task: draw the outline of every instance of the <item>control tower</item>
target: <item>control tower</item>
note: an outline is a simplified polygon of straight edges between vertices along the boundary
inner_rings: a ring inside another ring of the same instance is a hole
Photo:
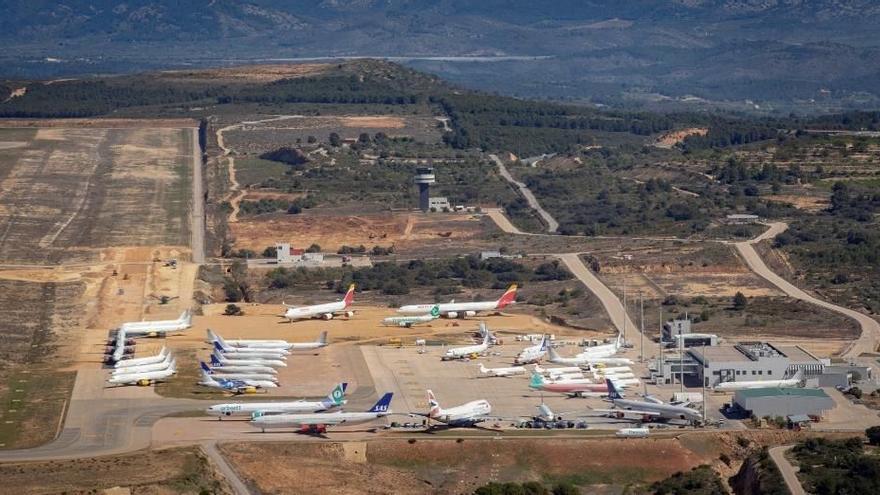
[[[429,209],[429,193],[430,185],[436,183],[434,169],[431,167],[417,167],[414,179],[415,184],[417,184],[419,188],[419,207],[423,212],[427,212]]]

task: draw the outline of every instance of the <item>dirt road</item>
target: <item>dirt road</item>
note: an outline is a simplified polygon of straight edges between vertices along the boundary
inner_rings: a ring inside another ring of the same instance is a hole
[[[785,445],[771,448],[768,452],[771,458],[779,469],[791,495],[807,495],[796,475],[796,470],[786,458],[783,454],[793,447],[793,445]]]
[[[861,336],[841,355],[848,358],[852,358],[868,352],[874,352],[880,340],[880,324],[868,315],[818,299],[795,286],[772,271],[764,262],[752,245],[765,240],[769,240],[787,229],[788,225],[784,223],[778,222],[769,225],[770,229],[752,240],[735,243],[736,248],[752,271],[783,291],[789,296],[847,316],[855,320],[861,326]]]
[[[506,216],[500,208],[489,208],[485,210],[487,214],[500,229],[506,233],[521,235],[536,235],[529,233],[523,232],[516,227]]]
[[[250,495],[250,491],[241,479],[238,474],[226,460],[216,447],[216,442],[204,442],[200,445],[203,451],[227,481],[236,495]]]
[[[626,336],[625,340],[637,344],[640,334],[639,329],[633,322],[625,311],[620,299],[587,268],[580,259],[577,253],[558,254],[559,259],[565,264],[572,273],[576,277],[599,299],[616,328]]]
[[[192,176],[193,183],[192,188],[191,237],[192,263],[201,264],[205,262],[205,211],[202,172],[202,155],[199,143],[199,129],[195,127],[192,131],[193,135],[192,166],[193,171]]]
[[[559,226],[558,222],[545,210],[541,206],[537,199],[524,183],[515,180],[506,168],[501,160],[494,154],[488,155],[497,165],[502,176],[509,182],[517,187],[521,193],[526,199],[531,208],[535,210],[547,225],[547,231],[551,233],[555,233]]]

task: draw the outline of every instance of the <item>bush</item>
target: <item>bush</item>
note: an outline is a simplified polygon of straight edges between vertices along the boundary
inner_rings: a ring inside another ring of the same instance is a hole
[[[243,315],[243,311],[238,305],[234,304],[228,304],[225,309],[224,314],[230,316],[239,316]]]
[[[737,292],[733,299],[733,305],[734,309],[738,310],[742,310],[746,308],[748,302],[746,296],[741,292]]]
[[[306,248],[305,252],[310,253],[317,253],[321,251],[321,247],[318,244],[314,243],[307,248]]]
[[[880,426],[872,426],[866,430],[866,435],[868,439],[869,444],[874,445],[880,445]]]

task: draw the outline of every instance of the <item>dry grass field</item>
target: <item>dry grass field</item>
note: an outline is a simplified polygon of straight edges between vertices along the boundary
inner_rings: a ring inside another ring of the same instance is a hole
[[[189,234],[186,214],[191,198],[190,178],[193,132],[189,129],[138,127],[105,128],[82,126],[63,127],[48,126],[36,128],[0,128],[0,145],[6,148],[0,160],[0,261],[7,263],[53,263],[70,260],[91,260],[96,258],[95,248],[114,246],[160,245],[189,245]]]

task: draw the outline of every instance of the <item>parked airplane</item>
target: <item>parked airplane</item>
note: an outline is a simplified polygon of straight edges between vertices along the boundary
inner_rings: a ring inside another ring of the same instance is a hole
[[[107,382],[118,385],[133,385],[146,386],[159,381],[163,381],[176,373],[176,367],[174,362],[172,361],[169,367],[163,370],[140,373],[134,373],[111,376]]]
[[[281,349],[258,349],[236,348],[224,347],[218,342],[214,342],[214,349],[220,354],[232,358],[249,359],[253,358],[264,359],[286,359],[286,356],[290,354],[289,351]]]
[[[759,388],[793,387],[800,386],[803,381],[803,375],[802,370],[798,370],[796,374],[789,379],[756,381],[739,381],[721,382],[713,387],[713,391],[733,391],[746,389]]]
[[[556,375],[556,376],[568,373],[580,373],[584,370],[578,366],[566,367],[542,367],[536,363],[533,368],[536,373],[544,375],[552,376]]]
[[[527,371],[525,367],[520,366],[510,367],[486,368],[484,364],[480,362],[479,367],[480,373],[492,377],[505,377],[523,374]]]
[[[212,355],[212,363],[215,358],[221,365],[242,366],[247,366],[251,365],[256,366],[285,367],[287,366],[283,359],[284,358],[266,358],[244,357],[237,355],[224,355],[215,351]]]
[[[200,366],[203,372],[215,377],[234,380],[250,380],[278,382],[278,377],[272,374],[249,372],[227,372],[220,368],[216,371],[203,362],[200,362]]]
[[[218,416],[218,421],[225,417],[243,415],[252,416],[256,411],[265,414],[308,413],[319,412],[342,406],[347,402],[344,398],[347,383],[337,384],[327,397],[319,401],[309,401],[303,400],[283,402],[244,402],[217,404],[206,409],[206,414]]]
[[[409,328],[413,326],[434,321],[440,317],[439,305],[434,305],[431,309],[429,313],[421,315],[403,316],[397,316],[387,317],[383,319],[382,324],[388,326],[396,326]]]
[[[112,373],[113,376],[124,374],[140,373],[164,370],[171,366],[174,360],[172,359],[171,354],[166,354],[165,358],[162,362],[148,364],[144,364],[125,367],[115,368]]]
[[[536,363],[543,359],[547,352],[549,345],[548,337],[544,335],[539,343],[539,344],[525,348],[518,354],[514,360],[515,364],[525,364]]]
[[[241,347],[246,348],[275,348],[288,349],[292,346],[290,343],[284,340],[260,340],[224,339],[210,329],[207,329],[207,343],[212,344],[216,341],[220,343],[223,347],[237,348]]]
[[[169,354],[167,348],[163,346],[159,353],[157,355],[139,358],[125,359],[117,361],[114,365],[114,368],[121,368],[152,364],[158,363],[164,361]]]
[[[312,342],[297,342],[291,343],[290,351],[305,350],[314,350],[322,348],[328,345],[328,341],[327,337],[328,333],[327,331],[322,331],[319,336],[317,340]]]
[[[577,355],[579,357],[590,358],[594,359],[611,357],[617,353],[622,345],[622,334],[618,334],[617,339],[612,343],[589,347],[584,348],[584,351]]]
[[[212,369],[221,372],[250,372],[252,373],[277,374],[276,370],[270,366],[264,365],[247,365],[225,364],[218,359],[213,353],[210,358],[211,363],[210,364]]]
[[[298,307],[281,303],[288,308],[282,317],[292,322],[296,320],[318,318],[329,320],[338,315],[344,315],[350,318],[355,313],[348,309],[353,302],[355,290],[355,284],[351,284],[343,299],[335,302]]]
[[[484,400],[479,400],[473,401],[457,406],[446,409],[442,408],[431,390],[426,390],[429,409],[428,414],[420,413],[411,413],[411,414],[425,417],[444,424],[451,427],[470,427],[490,419],[487,415],[491,413],[492,408],[488,401]]]
[[[565,394],[571,396],[579,397],[589,395],[603,395],[607,393],[608,389],[606,385],[592,382],[571,381],[549,382],[545,381],[541,375],[533,372],[529,387],[535,390]]]
[[[453,301],[437,305],[441,316],[448,318],[462,318],[475,316],[480,312],[496,310],[500,310],[510,304],[514,303],[517,289],[517,284],[512,284],[497,301],[466,302],[458,303]],[[434,304],[417,304],[413,305],[406,305],[399,308],[397,312],[407,314],[425,314],[433,308]]]
[[[192,311],[186,310],[175,320],[149,321],[131,322],[123,323],[119,328],[119,332],[123,332],[127,337],[136,336],[156,336],[184,330],[188,328],[192,325]]]
[[[485,335],[481,344],[449,349],[446,352],[443,358],[444,360],[453,359],[458,359],[481,354],[487,350],[489,346],[489,334]]]
[[[643,401],[624,399],[618,388],[612,380],[606,378],[606,384],[614,409],[604,411],[620,418],[631,416],[638,416],[643,421],[659,418],[664,419],[679,419],[697,423],[702,422],[702,414],[698,411],[691,408],[666,404],[657,399],[649,398]]]
[[[394,393],[386,393],[372,408],[365,412],[348,412],[338,411],[319,413],[287,414],[277,414],[265,415],[258,411],[254,413],[249,424],[264,432],[268,429],[279,428],[297,428],[303,433],[325,433],[327,425],[336,425],[345,423],[354,424],[367,422],[393,414],[389,407]]]
[[[645,438],[649,436],[650,430],[647,428],[623,428],[616,431],[616,436],[624,438]]]
[[[258,389],[267,388],[275,388],[279,385],[272,381],[240,379],[230,379],[215,375],[211,375],[202,370],[202,378],[197,384],[208,387],[216,388],[237,393],[255,393]]]
[[[547,361],[551,363],[560,364],[591,366],[597,366],[606,365],[613,366],[634,364],[632,360],[627,358],[603,357],[587,354],[580,354],[573,357],[563,357],[559,355],[555,348],[551,346],[548,350],[548,356]]]

